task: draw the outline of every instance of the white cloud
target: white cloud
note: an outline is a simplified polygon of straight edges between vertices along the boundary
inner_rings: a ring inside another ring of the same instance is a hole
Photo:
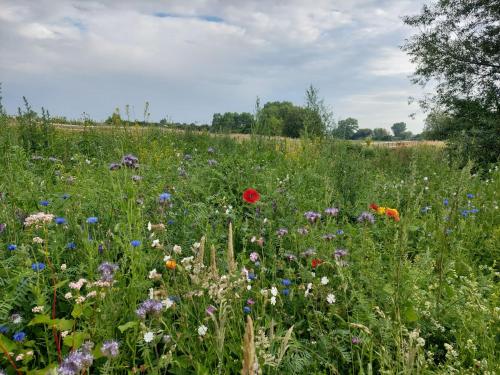
[[[375,98],[363,98],[363,93],[370,95],[374,83],[382,91],[407,91],[409,84],[405,75],[411,72],[411,66],[403,54],[395,48],[405,35],[400,15],[414,12],[420,2],[389,0],[320,0],[312,2],[304,0],[274,1],[253,0],[229,1],[222,0],[122,1],[56,1],[0,0],[0,81],[4,82],[4,94],[7,107],[11,112],[17,106],[21,95],[25,95],[55,112],[74,117],[85,111],[103,118],[117,105],[137,104],[147,100],[152,101],[152,118],[157,119],[167,114],[180,121],[210,121],[212,112],[251,110],[256,94],[267,100],[292,100],[300,104],[307,84],[314,83],[339,114],[351,111],[359,117],[368,118]],[[377,116],[388,121],[396,111],[407,112],[405,101],[397,99],[379,108]],[[344,98],[355,98],[359,104],[353,107]]]

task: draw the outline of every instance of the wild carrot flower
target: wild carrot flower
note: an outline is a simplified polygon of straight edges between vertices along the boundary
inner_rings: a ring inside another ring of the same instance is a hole
[[[209,328],[204,325],[200,325],[198,328],[198,335],[203,337],[204,336],[205,336],[208,330],[208,329]]]
[[[336,302],[336,298],[334,294],[331,293],[327,295],[326,299],[329,304],[332,304]]]
[[[324,276],[323,276],[320,281],[322,285],[326,285],[330,282],[329,281],[328,277]]]
[[[143,338],[146,343],[149,343],[153,341],[154,339],[154,333],[150,331],[149,331],[144,334]]]
[[[33,214],[29,216],[25,219],[24,224],[27,227],[33,226],[36,228],[38,228],[42,225],[50,223],[54,218],[54,215],[42,212],[38,212],[40,213]]]

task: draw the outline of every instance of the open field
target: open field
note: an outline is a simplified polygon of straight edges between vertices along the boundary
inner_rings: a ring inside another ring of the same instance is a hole
[[[63,126],[26,145],[18,127],[0,127],[0,353],[0,367],[6,374],[133,374],[240,374],[351,374],[416,374],[443,373],[494,374],[498,368],[498,265],[500,242],[499,210],[500,173],[495,167],[482,178],[447,165],[442,147],[418,144],[413,147],[373,147],[345,142],[273,139],[219,136],[154,129],[75,128]]]

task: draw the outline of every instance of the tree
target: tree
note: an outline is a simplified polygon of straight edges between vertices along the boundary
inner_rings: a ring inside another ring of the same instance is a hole
[[[330,108],[325,105],[324,100],[319,98],[319,90],[311,84],[306,91],[306,104],[305,108],[309,110],[309,114],[305,119],[305,130],[309,133],[311,132],[316,135],[323,135],[334,126],[333,114]]]
[[[402,122],[397,122],[399,123],[394,123],[391,127],[392,132],[393,130],[394,137],[400,139],[404,139],[404,134],[406,130],[406,123]]]
[[[388,141],[391,139],[391,135],[390,134],[386,129],[382,128],[375,128],[373,131],[373,138],[374,140],[383,141]]]
[[[426,134],[447,138],[450,150],[463,150],[456,153],[462,159],[471,159],[484,166],[499,160],[500,154],[500,147],[492,141],[500,139],[500,2],[496,0],[437,0],[433,4],[424,6],[420,14],[403,18],[406,24],[417,29],[418,33],[406,40],[403,48],[410,56],[412,62],[417,65],[412,81],[423,86],[431,80],[436,86],[436,93],[430,97],[424,98],[421,102],[423,108],[434,114],[429,119]],[[486,153],[482,149],[486,144],[493,148]],[[474,139],[474,146],[469,145]]]
[[[372,136],[373,134],[373,130],[371,129],[360,129],[350,138],[354,140],[364,139]]]
[[[339,120],[335,129],[333,130],[332,135],[337,138],[344,139],[351,139],[351,138],[359,128],[358,124],[358,120],[350,117],[342,120]]]

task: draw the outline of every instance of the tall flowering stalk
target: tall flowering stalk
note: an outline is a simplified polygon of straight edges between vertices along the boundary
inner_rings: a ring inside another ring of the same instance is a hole
[[[228,269],[230,274],[233,274],[236,270],[237,267],[234,258],[233,232],[232,224],[230,221],[228,231],[228,242],[227,255]]]

